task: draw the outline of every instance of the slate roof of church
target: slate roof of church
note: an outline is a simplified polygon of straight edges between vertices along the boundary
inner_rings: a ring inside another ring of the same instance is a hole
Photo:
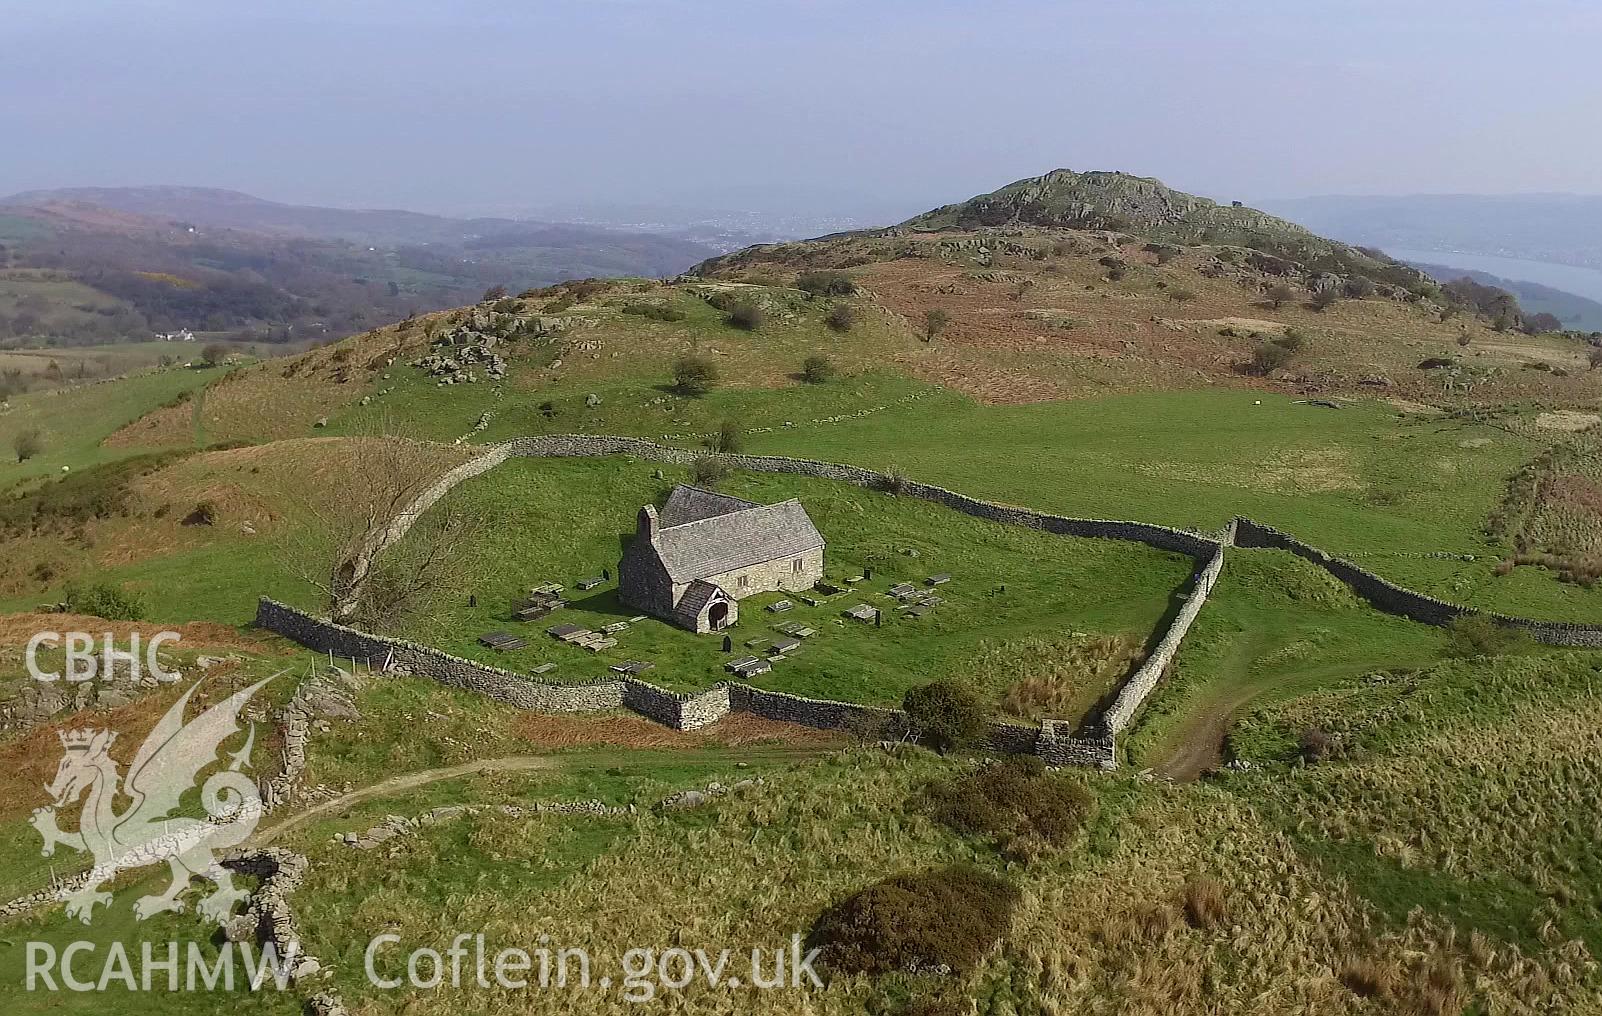
[[[675,487],[658,515],[661,527],[671,527],[752,508],[762,507],[758,503],[693,486],[681,484]]]
[[[716,584],[702,580],[697,580],[691,583],[675,608],[675,613],[681,615],[687,620],[693,622],[715,597],[722,595],[726,601],[728,597]]]
[[[826,544],[797,498],[767,506],[688,486],[676,487],[663,509],[655,547],[673,582],[690,582],[755,564],[795,557]]]

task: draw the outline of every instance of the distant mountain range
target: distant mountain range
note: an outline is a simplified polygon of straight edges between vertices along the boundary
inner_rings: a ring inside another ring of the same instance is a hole
[[[674,235],[496,218],[455,219],[399,210],[352,210],[281,204],[226,190],[162,186],[31,191],[0,200],[0,342],[81,344],[130,339],[183,328],[280,342],[351,334],[406,315],[474,301],[490,286],[503,285],[515,292],[571,278],[672,275],[717,252],[716,248]]]
[[[1263,202],[1264,207],[1320,233],[1352,242],[1391,248],[1470,252],[1602,269],[1602,195],[1504,195],[1325,196]]]

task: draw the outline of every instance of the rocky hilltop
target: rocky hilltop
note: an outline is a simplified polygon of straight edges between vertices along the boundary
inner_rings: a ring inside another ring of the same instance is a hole
[[[1322,237],[1294,223],[1240,204],[1225,205],[1169,187],[1157,179],[1118,172],[1079,172],[1060,168],[1040,176],[1027,178],[962,202],[939,207],[902,223],[899,229],[924,231],[967,230],[997,227],[1033,227],[1116,231],[1155,241],[1188,246],[1202,244],[1251,248],[1262,256],[1258,267],[1270,274],[1289,274],[1287,266],[1274,264],[1274,259],[1299,263],[1311,274],[1321,272],[1344,276],[1358,275],[1403,286],[1423,283],[1426,277],[1417,270],[1378,254]]]

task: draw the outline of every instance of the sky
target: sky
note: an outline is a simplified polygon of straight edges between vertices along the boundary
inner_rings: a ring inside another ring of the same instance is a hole
[[[1602,43],[1602,4],[1594,0],[1426,0],[1296,3],[1279,0],[961,0],[275,0],[245,4],[232,0],[0,0],[0,194],[35,188],[166,183],[233,188],[276,200],[347,207],[402,207],[456,215],[582,204],[632,203],[893,217],[959,199],[1055,168],[1126,170],[1219,199],[1261,200],[1327,193],[1602,192],[1602,78],[1592,67]]]

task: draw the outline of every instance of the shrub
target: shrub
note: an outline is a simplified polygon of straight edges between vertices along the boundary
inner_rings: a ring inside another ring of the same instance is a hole
[[[1200,929],[1209,929],[1217,926],[1227,920],[1227,901],[1225,888],[1218,880],[1209,876],[1196,876],[1189,880],[1184,888],[1183,907],[1187,922],[1193,927]]]
[[[925,311],[924,318],[924,327],[925,341],[932,342],[943,332],[950,322],[950,314],[942,308],[930,308]]]
[[[1293,353],[1300,352],[1306,345],[1306,336],[1301,330],[1294,327],[1288,327],[1282,336],[1272,340],[1274,344]]]
[[[1322,312],[1339,301],[1340,295],[1338,291],[1332,288],[1320,291],[1312,297],[1310,304],[1314,310]]]
[[[25,462],[39,454],[43,449],[43,439],[41,431],[36,428],[31,428],[22,431],[15,435],[12,442],[13,450],[19,463]]]
[[[1169,288],[1166,295],[1171,302],[1182,303],[1186,303],[1196,299],[1197,295],[1193,290],[1181,287]]]
[[[1602,348],[1595,348],[1590,352],[1588,361],[1591,369],[1595,369],[1602,368]]]
[[[492,303],[507,298],[509,294],[506,286],[502,285],[496,285],[487,289],[482,296],[479,303]]]
[[[1456,344],[1461,348],[1467,348],[1471,343],[1471,337],[1466,331],[1459,334],[1456,339]],[[1600,359],[1593,355],[1593,361]],[[1596,366],[1595,361],[1592,366]]]
[[[228,347],[220,343],[208,343],[202,350],[201,361],[209,365],[218,365],[223,363],[229,355]]]
[[[550,401],[545,401],[539,405],[538,410],[542,416],[547,420],[554,420],[558,414],[558,410],[554,402]]]
[[[1282,367],[1290,361],[1293,355],[1292,350],[1269,341],[1260,345],[1254,351],[1251,362],[1251,372],[1261,376],[1265,376]]]
[[[955,866],[887,878],[829,907],[815,920],[806,946],[820,949],[820,961],[829,968],[848,973],[883,973],[944,967],[959,973],[968,971],[1008,934],[1020,895],[1016,887],[1004,879],[967,866]]]
[[[182,524],[192,526],[198,525],[211,526],[216,522],[217,510],[214,502],[207,500],[201,500],[195,507],[182,521]]]
[[[700,456],[693,461],[690,468],[690,479],[692,484],[704,487],[715,487],[728,477],[730,470],[722,460],[714,456]]]
[[[126,592],[119,587],[104,582],[85,588],[70,584],[65,591],[64,604],[68,613],[91,615],[109,620],[140,621],[146,617],[146,606],[138,596]]]
[[[910,721],[925,742],[941,753],[975,743],[987,732],[993,709],[971,688],[955,681],[939,680],[924,685],[913,687],[904,694],[903,707]]]
[[[851,331],[857,322],[857,313],[855,308],[848,304],[839,304],[831,308],[825,319],[825,323],[831,330],[842,333]]]
[[[909,479],[897,466],[891,465],[884,474],[883,480],[875,485],[883,492],[899,496],[905,494],[909,488]]]
[[[0,534],[65,532],[79,528],[88,521],[130,515],[134,502],[130,484],[135,477],[149,474],[188,453],[164,452],[140,455],[91,467],[64,475],[59,480],[9,498],[0,498]]]
[[[1332,756],[1336,747],[1336,740],[1329,732],[1317,727],[1308,727],[1301,732],[1298,741],[1298,748],[1301,759],[1310,764],[1320,762]]]
[[[1062,846],[1095,811],[1095,799],[1082,783],[1069,776],[1052,772],[1035,756],[1014,756],[929,788],[928,807],[932,818],[962,834],[988,837],[1009,857],[1026,859],[1043,846]]]
[[[1266,297],[1274,309],[1279,309],[1286,303],[1292,301],[1295,297],[1295,292],[1290,286],[1283,283],[1272,285],[1266,292]]]
[[[1127,277],[1128,271],[1127,266],[1121,262],[1108,268],[1106,274],[1106,278],[1110,281],[1116,282],[1121,281]]]
[[[657,303],[629,303],[623,309],[622,313],[662,322],[678,322],[684,320],[686,315],[683,311],[670,305]]]
[[[747,331],[754,331],[760,328],[765,320],[765,313],[759,304],[749,301],[745,301],[736,304],[728,311],[727,323],[736,328]]]
[[[804,359],[801,371],[801,377],[806,383],[817,384],[824,383],[832,379],[836,374],[836,368],[833,362],[826,355],[815,354]]]
[[[834,271],[810,271],[799,274],[796,286],[811,297],[851,296],[857,292],[857,287],[853,279],[846,272]]]
[[[715,365],[702,357],[692,355],[683,357],[676,361],[673,368],[674,386],[684,395],[697,396],[706,394],[719,381],[719,373]]]
[[[1503,654],[1515,648],[1519,640],[1518,633],[1497,623],[1494,619],[1484,615],[1462,615],[1448,625],[1449,633],[1444,653],[1449,656],[1465,658]]]
[[[744,433],[733,420],[724,419],[720,424],[718,428],[706,439],[705,444],[709,450],[718,453],[736,453],[742,449]]]
[[[1377,286],[1372,279],[1359,275],[1347,279],[1343,288],[1346,296],[1355,299],[1365,299],[1374,295],[1377,290]]]

